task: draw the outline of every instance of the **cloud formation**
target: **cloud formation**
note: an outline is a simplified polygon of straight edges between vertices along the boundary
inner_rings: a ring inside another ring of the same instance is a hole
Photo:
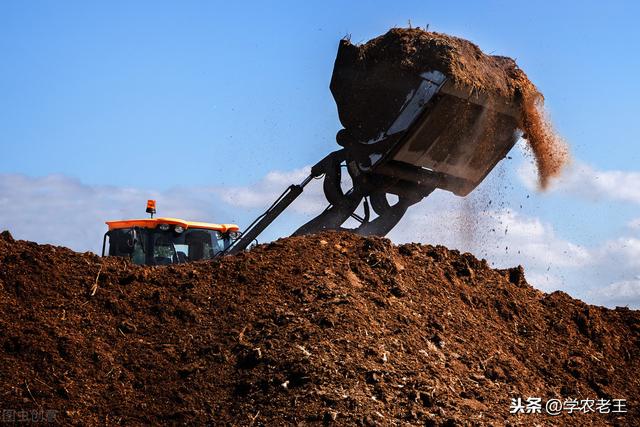
[[[552,180],[548,190],[551,193],[569,194],[587,200],[595,202],[608,200],[631,203],[640,206],[640,172],[630,171],[610,170],[606,171],[598,170],[588,164],[578,161],[574,161],[565,168],[564,174]],[[530,162],[525,162],[519,167],[518,172],[521,180],[529,190],[534,190],[537,185],[537,180],[535,166]]]
[[[640,218],[635,218],[627,223],[627,227],[632,230],[636,231],[640,231]]]
[[[311,165],[290,171],[271,171],[261,180],[252,185],[246,186],[217,187],[214,191],[224,202],[231,206],[247,209],[259,209],[263,210],[270,206],[283,191],[292,184],[300,184],[310,173]],[[323,195],[318,181],[312,181],[305,189],[304,193],[291,206],[292,211],[304,214],[316,214],[328,204]]]
[[[104,220],[115,219],[146,217],[144,210],[146,199],[159,199],[161,212],[169,213],[173,216],[189,218],[209,218],[224,217],[222,209],[217,209],[214,197],[211,192],[200,189],[174,189],[162,192],[151,190],[105,186],[92,186],[84,184],[78,180],[61,175],[51,175],[43,177],[29,177],[17,174],[1,174],[0,179],[0,228],[9,230],[16,238],[67,246],[77,251],[92,251],[97,253],[101,250],[102,236],[106,230]]]
[[[613,306],[635,306],[636,308],[639,306],[638,301],[640,301],[640,276],[639,276],[632,280],[626,280],[612,283],[608,286],[590,291],[589,296],[595,300],[600,301],[602,305]]]
[[[524,266],[530,283],[545,291],[564,290],[575,296],[595,304],[640,306],[640,219],[631,220],[624,224],[627,233],[586,247],[559,236],[554,225],[524,211],[515,209],[508,203],[491,203],[496,194],[490,197],[480,189],[467,198],[460,198],[443,191],[437,191],[428,198],[411,208],[389,237],[397,243],[413,241],[443,245],[485,258],[496,267],[505,268],[520,264]],[[144,217],[144,203],[149,198],[158,199],[160,215],[182,217],[188,219],[239,223],[244,225],[269,206],[289,185],[302,181],[309,171],[308,167],[289,171],[273,171],[251,186],[176,188],[164,191],[88,185],[69,177],[57,175],[36,178],[13,174],[0,174],[0,229],[9,229],[16,238],[67,246],[75,250],[100,252],[105,219]],[[320,181],[312,181],[300,198],[284,213],[281,226],[272,227],[265,235],[269,238],[287,235],[326,206]],[[609,197],[630,203],[637,203],[632,191],[607,194],[606,189],[617,174],[595,172],[593,176],[609,177],[598,181],[609,183],[600,188],[600,197]],[[552,191],[564,191],[576,197],[587,197],[579,191],[578,179],[592,179],[591,173],[578,174]]]

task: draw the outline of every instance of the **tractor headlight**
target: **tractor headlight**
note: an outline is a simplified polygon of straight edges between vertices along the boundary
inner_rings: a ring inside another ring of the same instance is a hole
[[[239,237],[239,233],[234,231],[228,233],[229,237],[233,240],[235,240]]]
[[[177,225],[176,227],[175,225],[174,231],[177,233],[182,233],[184,230],[185,229],[181,226]]]
[[[169,230],[169,224],[160,224],[159,227],[160,230],[165,231]]]

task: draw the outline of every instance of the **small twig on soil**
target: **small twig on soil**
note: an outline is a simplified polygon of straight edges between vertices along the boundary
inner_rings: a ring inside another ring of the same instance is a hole
[[[300,345],[296,345],[303,353],[306,357],[310,357],[311,356],[311,352],[310,352],[304,347]]]
[[[91,289],[91,292],[90,296],[94,296],[97,291],[99,277],[102,270],[103,264],[101,264],[96,277],[95,280],[95,281]]]
[[[33,395],[30,390],[29,385],[28,387],[28,383],[25,379],[25,385],[29,395],[36,405],[40,406],[40,405],[35,399]]]
[[[252,417],[249,426],[253,426],[253,425],[255,422],[260,413],[260,411],[259,411],[255,414],[256,415]]]
[[[34,378],[35,380],[44,385],[48,388],[52,390],[53,390],[53,387],[50,386],[37,378]]]
[[[495,357],[495,354],[492,355],[486,359],[482,361],[480,361],[480,364],[483,370],[486,370],[486,365],[489,361]]]
[[[242,343],[244,336],[244,334],[246,330],[248,325],[241,330],[241,331],[238,336],[238,342],[241,343]]]

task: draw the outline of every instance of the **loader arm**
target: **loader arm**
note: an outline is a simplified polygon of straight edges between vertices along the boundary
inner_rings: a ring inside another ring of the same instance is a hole
[[[299,184],[293,184],[286,189],[266,211],[255,219],[232,245],[220,255],[229,255],[238,253],[244,250],[252,244],[257,238],[284,210],[300,196],[309,182],[313,179],[321,176],[326,173],[328,167],[333,164],[332,158],[336,156],[336,152],[330,154],[311,168],[310,174]]]
[[[336,138],[342,149],[332,152],[311,168],[310,174],[299,184],[290,186],[263,214],[258,217],[223,254],[233,254],[243,251],[295,200],[300,196],[309,182],[324,175],[323,189],[328,205],[322,213],[296,230],[293,235],[303,235],[328,230],[345,230],[359,234],[384,236],[399,222],[410,206],[420,201],[438,188],[463,196],[469,194],[507,154],[518,139],[516,113],[511,105],[478,96],[471,91],[464,91],[451,84],[445,75],[435,69],[419,74],[414,86],[403,88],[397,96],[406,101],[390,120],[387,129],[375,138],[364,141],[358,139],[346,128],[339,131]],[[353,218],[359,225],[352,229],[344,228],[342,224]],[[350,179],[351,187],[344,192],[342,184]],[[362,216],[355,213],[361,206],[364,212]],[[391,204],[388,195],[397,199]],[[375,211],[376,217],[371,219],[371,210]]]

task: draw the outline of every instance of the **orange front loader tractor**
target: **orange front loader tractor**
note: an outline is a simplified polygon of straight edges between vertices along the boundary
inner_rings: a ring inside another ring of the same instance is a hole
[[[414,75],[412,79],[401,79],[393,74],[377,80],[375,84],[383,85],[389,98],[404,100],[401,106],[380,119],[384,126],[374,138],[360,138],[354,129],[341,129],[335,138],[342,148],[331,153],[311,168],[310,174],[300,184],[292,185],[261,215],[240,234],[236,225],[195,223],[169,218],[108,222],[109,249],[104,254],[129,256],[137,263],[154,265],[205,259],[243,251],[297,198],[312,179],[324,177],[323,188],[327,203],[326,209],[315,218],[300,227],[294,234],[299,235],[328,230],[346,230],[343,225],[352,218],[359,225],[349,230],[362,235],[386,235],[401,219],[409,207],[426,197],[437,188],[462,196],[469,194],[507,154],[519,138],[517,102],[499,97],[479,94],[472,87],[456,84],[444,73],[435,69],[424,69]],[[344,42],[339,49],[331,87],[346,80],[351,85],[358,77],[357,70],[338,66],[350,55]],[[155,207],[152,203],[147,211],[153,215]]]
[[[227,251],[237,239],[239,228],[234,224],[219,224],[189,221],[175,218],[152,218],[156,212],[155,201],[149,200],[147,206],[147,212],[151,214],[151,218],[111,221],[107,221],[108,229],[103,238],[102,256],[119,256],[128,258],[136,264],[153,265],[165,265],[212,259]]]

